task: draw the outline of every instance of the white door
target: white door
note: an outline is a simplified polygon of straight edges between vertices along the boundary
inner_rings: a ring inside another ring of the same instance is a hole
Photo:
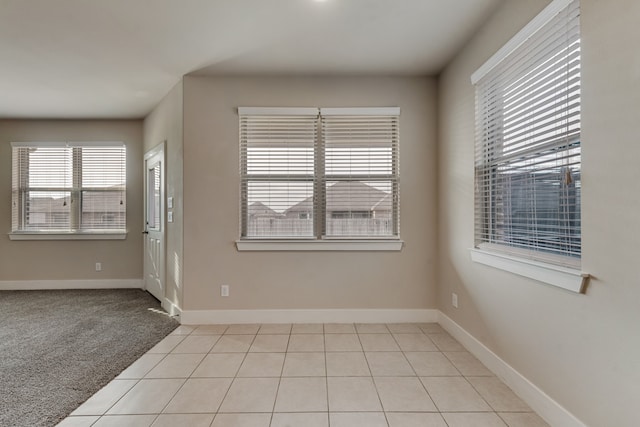
[[[164,164],[164,144],[162,144],[145,154],[145,203],[144,210],[145,214],[144,243],[144,273],[145,289],[163,303],[165,291],[165,237],[164,214],[165,171]]]

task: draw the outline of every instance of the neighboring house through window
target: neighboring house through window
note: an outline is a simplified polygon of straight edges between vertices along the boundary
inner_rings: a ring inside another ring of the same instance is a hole
[[[580,80],[580,10],[578,1],[557,0],[526,28],[527,36],[511,42],[497,54],[502,58],[487,63],[472,76],[476,89],[476,155],[475,162],[476,184],[475,237],[476,248],[499,251],[514,256],[579,268],[581,253],[581,167]]]
[[[123,143],[88,142],[84,143],[33,143],[12,143],[12,234],[63,234],[126,233],[126,149]]]
[[[332,238],[348,239],[399,238],[399,201],[398,128],[399,108],[239,108],[241,159],[241,238],[325,239]]]

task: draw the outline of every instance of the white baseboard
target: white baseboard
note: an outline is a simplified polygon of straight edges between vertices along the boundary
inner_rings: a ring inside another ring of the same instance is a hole
[[[587,427],[582,422],[539,388],[503,360],[444,313],[439,312],[438,323],[489,369],[502,380],[539,415],[552,426],[573,427]]]
[[[103,280],[28,280],[6,281],[0,281],[0,290],[51,290],[74,289],[110,289],[131,288],[142,289],[144,284],[142,279],[107,279]]]
[[[276,323],[411,323],[436,322],[438,318],[438,310],[432,309],[311,309],[307,310],[301,309],[283,310],[183,310],[181,317],[181,323],[190,325],[201,324]]]

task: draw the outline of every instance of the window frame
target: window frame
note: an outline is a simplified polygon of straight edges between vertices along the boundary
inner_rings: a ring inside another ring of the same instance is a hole
[[[240,237],[236,242],[237,250],[242,251],[281,251],[299,250],[306,251],[353,251],[400,251],[403,244],[399,232],[399,155],[398,132],[400,110],[398,107],[348,108],[333,108],[329,109],[312,107],[291,108],[269,107],[238,107],[240,122],[240,195]],[[329,115],[342,114],[355,116],[378,115],[395,115],[396,131],[393,152],[394,171],[396,174],[393,187],[394,192],[394,236],[327,236],[325,231],[327,218],[325,184],[331,177],[325,170],[325,148],[321,118],[323,113]],[[316,114],[316,131],[313,155],[313,176],[300,176],[309,182],[313,182],[312,210],[308,216],[313,222],[313,235],[297,237],[260,237],[246,236],[248,217],[248,183],[251,179],[247,173],[247,162],[246,141],[243,143],[243,116],[266,115],[308,115]]]
[[[567,256],[545,252],[545,246],[537,246],[533,249],[517,248],[506,243],[497,243],[492,237],[491,231],[494,226],[493,207],[494,195],[479,194],[483,191],[492,191],[491,186],[499,176],[496,164],[496,154],[492,142],[485,138],[483,129],[486,122],[485,110],[478,107],[479,95],[476,91],[476,142],[475,189],[476,205],[474,214],[475,232],[475,243],[470,252],[473,261],[575,292],[584,293],[589,279],[589,274],[581,272],[581,256]],[[568,11],[577,8],[579,25],[579,0],[554,0],[471,76],[472,83],[478,91],[478,84],[487,77],[512,54],[527,55],[522,45],[540,30],[549,31],[546,26],[561,13],[567,14],[567,23],[569,22]],[[564,149],[558,144],[553,148],[570,150],[576,142],[567,140]],[[546,112],[547,104],[542,107],[536,107],[536,111]],[[494,102],[501,103],[501,94],[495,96]],[[538,149],[540,159],[547,155]],[[487,169],[492,167],[496,169],[487,173]],[[486,179],[490,179],[491,183],[487,185]]]
[[[61,142],[47,141],[45,142],[11,142],[12,152],[12,193],[16,193],[17,202],[12,195],[12,223],[11,230],[8,234],[10,240],[122,240],[127,238],[126,173],[127,161],[126,144],[120,141],[113,141]],[[23,148],[61,148],[70,150],[69,154],[71,158],[71,185],[63,188],[45,187],[35,187],[40,191],[62,191],[70,193],[69,200],[78,200],[79,203],[70,202],[69,213],[69,228],[34,229],[24,228],[25,207],[21,201],[21,193],[31,191],[31,187],[23,181],[26,176],[20,176],[20,171],[15,170],[20,163],[28,162],[29,159],[15,158],[24,154],[17,150]],[[124,157],[121,171],[125,180],[124,185],[119,191],[123,192],[124,206],[124,228],[82,228],[83,202],[84,192],[111,192],[119,190],[110,190],[100,187],[82,186],[82,164],[81,149],[86,148],[106,148],[108,147],[122,147],[124,151]]]

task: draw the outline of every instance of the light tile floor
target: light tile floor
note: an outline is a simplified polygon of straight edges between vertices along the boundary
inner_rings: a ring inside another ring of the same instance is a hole
[[[494,375],[437,324],[266,324],[262,325],[227,325],[181,326],[133,364],[60,423],[61,427],[107,426],[130,427],[162,427],[166,426],[211,427],[537,427],[549,426]]]

